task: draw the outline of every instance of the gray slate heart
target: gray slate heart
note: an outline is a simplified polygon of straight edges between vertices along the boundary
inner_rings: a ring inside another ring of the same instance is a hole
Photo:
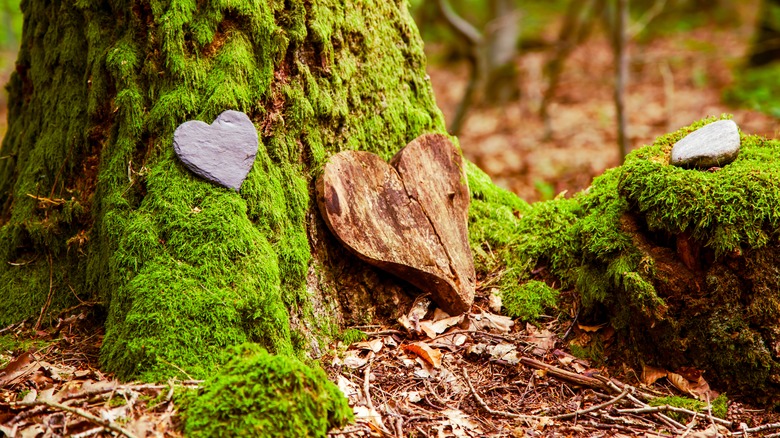
[[[706,169],[716,166],[721,167],[735,160],[740,150],[740,138],[737,124],[731,120],[720,120],[704,126],[689,134],[674,145],[671,152],[670,164],[680,167]]]
[[[222,113],[209,125],[201,121],[188,121],[180,125],[174,133],[174,150],[186,167],[196,174],[217,184],[239,191],[240,187],[253,165],[258,149],[258,136],[254,125],[246,114],[238,111],[229,110]]]

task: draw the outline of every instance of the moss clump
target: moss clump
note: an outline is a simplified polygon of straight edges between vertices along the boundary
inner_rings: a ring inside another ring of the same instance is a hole
[[[340,334],[339,338],[345,345],[350,345],[356,342],[365,341],[367,337],[366,333],[360,330],[351,328],[346,330],[345,330]]]
[[[511,315],[531,319],[536,317],[546,308],[556,307],[557,293],[551,289],[543,287],[539,282],[529,282],[533,277],[532,271],[539,265],[548,265],[553,272],[564,278],[568,277],[568,272],[575,263],[576,240],[569,238],[567,232],[577,220],[580,207],[576,202],[563,199],[529,205],[512,193],[495,186],[485,174],[472,163],[467,163],[467,172],[472,198],[469,214],[469,235],[477,273],[486,278],[496,278],[503,297],[504,303]]]
[[[652,399],[647,403],[651,406],[672,406],[698,412],[704,412],[707,407],[707,402],[686,397],[674,396],[667,396],[665,397],[659,397]],[[725,419],[727,414],[728,399],[725,394],[721,394],[716,399],[711,401],[711,411],[714,416],[720,418]],[[679,421],[686,421],[686,417],[681,414],[669,411],[668,415]]]
[[[513,317],[518,317],[524,320],[532,320],[538,318],[542,313],[545,308],[553,308],[556,304],[559,292],[542,281],[535,280],[531,280],[516,288],[505,289],[502,294],[502,303],[507,315]]]
[[[230,354],[233,358],[205,383],[197,396],[185,402],[184,419],[184,432],[191,437],[227,437],[250,436],[277,437],[312,437],[325,436],[330,428],[342,426],[352,419],[352,412],[339,389],[329,381],[321,369],[312,368],[293,358],[270,354],[257,345],[248,344],[233,349]]]

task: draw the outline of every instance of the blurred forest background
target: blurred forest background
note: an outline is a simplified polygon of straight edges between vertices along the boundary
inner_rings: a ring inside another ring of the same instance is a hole
[[[450,131],[458,135],[466,157],[487,171],[498,184],[515,192],[528,201],[549,199],[566,190],[569,195],[588,186],[593,177],[622,162],[621,138],[627,151],[652,142],[654,138],[707,116],[731,113],[743,132],[780,138],[780,0],[410,0],[412,11],[425,41],[429,72],[439,106],[443,109]],[[20,0],[0,0],[0,82],[6,83],[13,69],[22,27]],[[7,120],[7,93],[0,94],[0,138],[5,134]],[[624,130],[619,130],[618,118],[624,118]]]

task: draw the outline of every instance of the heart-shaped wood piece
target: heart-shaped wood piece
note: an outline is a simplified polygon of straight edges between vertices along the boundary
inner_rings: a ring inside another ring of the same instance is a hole
[[[256,129],[247,115],[243,112],[228,110],[220,114],[211,125],[198,121],[189,121],[182,124],[175,130],[173,143],[175,152],[187,168],[196,174],[210,181],[238,191],[253,165],[258,149],[258,138]]]
[[[468,240],[467,220],[470,199],[461,154],[444,135],[430,134],[419,137],[411,142],[392,159],[390,165],[374,154],[360,151],[344,151],[330,158],[316,184],[319,208],[329,228],[342,243],[360,258],[409,282],[425,292],[429,292],[440,308],[453,315],[468,311],[474,299],[475,281],[475,270]]]

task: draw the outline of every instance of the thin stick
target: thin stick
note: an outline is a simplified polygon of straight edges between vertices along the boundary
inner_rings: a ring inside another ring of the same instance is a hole
[[[637,408],[618,409],[617,412],[622,413],[631,413],[636,414],[664,412],[674,412],[681,413],[693,416],[704,414],[691,410],[668,405],[662,405],[660,406],[648,406]],[[732,427],[733,423],[729,421],[707,414],[707,416],[711,422],[720,424],[727,427]]]
[[[572,418],[595,411],[599,410],[614,404],[629,395],[631,387],[626,386],[621,394],[607,401],[597,405],[592,406],[586,409],[576,411],[572,413],[562,414],[551,417],[549,418],[556,419],[565,419]]]
[[[464,367],[463,374],[468,385],[476,401],[489,413],[493,415],[503,416],[511,418],[520,418],[527,419],[540,418],[542,417],[534,416],[522,415],[504,411],[495,410],[489,407],[485,401],[481,398],[473,386],[467,371]]]
[[[577,384],[594,388],[604,388],[604,384],[598,379],[566,371],[562,369],[528,357],[521,356],[520,361],[523,365],[529,366],[538,369],[543,369],[555,377],[569,381]],[[619,388],[616,392],[622,392]]]
[[[12,406],[46,406],[68,412],[82,417],[105,428],[125,436],[128,438],[136,438],[136,436],[125,429],[118,426],[110,421],[99,418],[86,411],[48,400],[37,400],[29,402],[14,402],[8,403]]]
[[[48,256],[50,268],[49,291],[46,300],[35,325],[33,330],[37,331],[40,327],[44,316],[47,310],[51,303],[52,298],[54,289],[53,286],[53,261],[51,253],[49,253]]]
[[[388,430],[384,424],[379,412],[375,410],[370,394],[370,368],[373,361],[373,357],[366,365],[364,372],[364,376],[363,389],[366,400],[366,403],[370,413],[372,414],[376,414],[377,424],[381,427],[381,431],[387,435],[392,435]]]
[[[659,412],[654,414],[655,416],[672,428],[678,430],[684,430],[685,426],[678,422]],[[621,390],[616,384],[606,377],[597,375],[596,377],[607,385],[611,389],[616,392]],[[648,405],[632,395],[628,395],[629,400],[642,407],[647,407]]]

